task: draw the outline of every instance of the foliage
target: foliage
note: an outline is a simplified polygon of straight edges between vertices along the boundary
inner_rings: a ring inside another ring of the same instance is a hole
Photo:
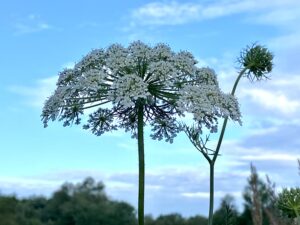
[[[208,219],[202,216],[198,215],[196,216],[194,216],[187,219],[186,224],[187,225],[206,225],[208,221]]]
[[[236,225],[236,221],[238,217],[238,212],[237,210],[234,202],[234,198],[230,195],[226,195],[221,201],[220,207],[214,213],[214,218],[213,225]]]
[[[15,196],[0,196],[0,225],[18,225],[17,220],[16,214],[16,210],[18,202]]]
[[[251,209],[248,207],[244,207],[244,209],[242,213],[241,213],[237,219],[237,224],[235,225],[253,225],[252,220],[251,213]]]
[[[274,225],[283,225],[290,224],[291,220],[281,215],[276,205],[278,197],[275,191],[275,183],[272,183],[269,177],[266,175],[266,182],[260,178],[255,167],[251,163],[251,173],[248,179],[248,183],[245,188],[243,195],[244,199],[245,209],[242,215],[241,214],[241,219],[245,222],[247,217],[253,224]]]
[[[24,199],[18,199],[14,196],[4,196],[0,195],[0,225],[94,225],[98,224],[113,225],[137,225],[136,212],[132,206],[127,203],[118,201],[110,200],[105,193],[103,183],[99,182],[97,183],[91,178],[87,178],[82,182],[77,184],[67,183],[63,184],[59,190],[55,191],[49,199],[42,197],[32,197]],[[201,216],[196,216],[188,218],[184,218],[179,214],[171,214],[167,215],[162,215],[155,219],[149,215],[145,216],[145,225],[206,225],[207,219]]]
[[[300,188],[289,188],[291,189],[284,188],[282,192],[279,195],[277,203],[277,207],[286,215],[291,218],[295,218],[300,217]]]
[[[66,183],[59,191],[55,192],[52,199],[50,199],[46,209],[49,213],[49,217],[47,219],[57,224],[74,224],[78,225],[93,224],[122,224],[130,224],[134,225],[136,223],[135,218],[135,213],[133,207],[123,202],[109,201],[104,191],[104,185],[101,183],[95,183],[92,178],[87,178],[83,183],[75,185]]]
[[[181,215],[177,214],[171,214],[167,215],[163,215],[158,217],[155,222],[155,225],[181,225],[185,223],[185,220]]]
[[[132,206],[124,202],[112,201],[106,195],[104,191],[104,185],[101,183],[97,183],[91,178],[86,178],[83,182],[76,185],[69,183],[64,184],[59,190],[54,193],[50,199],[46,199],[42,197],[33,197],[26,199],[19,200],[14,197],[0,197],[0,225],[93,225],[97,224],[114,225],[121,225],[125,224],[132,225],[137,225],[136,216],[136,212]]]
[[[251,164],[250,169],[251,167],[251,174],[249,178],[248,179],[249,186],[246,187],[246,192],[244,193],[244,197],[248,200],[247,204],[251,205],[251,210],[252,220],[254,225],[262,225],[263,216],[262,215],[263,212],[262,207],[262,197],[265,196],[265,185],[259,178],[255,167]]]

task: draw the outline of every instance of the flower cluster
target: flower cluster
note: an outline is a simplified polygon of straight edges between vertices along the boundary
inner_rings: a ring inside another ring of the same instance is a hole
[[[114,104],[118,103],[124,107],[125,108],[130,108],[135,106],[135,102],[139,99],[146,99],[150,94],[148,90],[148,83],[144,82],[142,78],[133,74],[129,74],[120,78],[115,82],[111,85],[111,89],[108,93],[108,99],[112,101]]]
[[[179,111],[184,112],[192,113],[195,121],[199,124],[200,129],[203,125],[212,132],[217,132],[217,119],[220,118],[230,117],[232,120],[237,121],[241,124],[241,114],[239,110],[238,103],[235,97],[230,94],[224,94],[220,89],[217,82],[216,75],[214,71],[208,68],[202,68],[197,71],[196,76],[197,77],[196,81],[191,84],[185,84],[182,89],[179,90],[179,99],[177,103]]]
[[[216,130],[217,118],[229,116],[232,120],[240,121],[240,114],[237,101],[234,97],[221,92],[218,86],[217,77],[212,69],[195,67],[197,62],[191,53],[185,51],[173,52],[168,45],[161,44],[151,47],[137,40],[126,48],[118,44],[112,45],[106,49],[94,49],[71,69],[66,69],[59,74],[56,91],[46,102],[42,114],[42,118],[45,127],[50,120],[63,120],[65,127],[73,122],[79,125],[82,114],[89,108],[96,108],[95,112],[90,114],[85,129],[90,129],[94,134],[99,135],[122,127],[136,136],[138,106],[143,107],[144,123],[148,122],[153,127],[151,137],[159,140],[164,139],[170,143],[180,130],[176,121],[176,115],[183,115],[187,113],[192,113],[195,119],[200,125],[204,125],[212,131]]]

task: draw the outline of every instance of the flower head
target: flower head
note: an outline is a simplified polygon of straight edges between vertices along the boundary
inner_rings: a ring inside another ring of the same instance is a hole
[[[177,103],[178,110],[184,113],[185,112],[192,113],[195,121],[197,122],[200,130],[200,132],[203,125],[212,132],[217,132],[218,118],[224,118],[229,117],[233,120],[241,123],[241,115],[238,104],[237,100],[234,96],[230,94],[226,94],[221,91],[218,85],[217,78],[215,73],[212,69],[208,68],[201,68],[196,71],[195,75],[196,79],[192,82],[187,82],[179,91],[179,99]]]
[[[240,121],[240,114],[237,101],[233,96],[226,95],[219,90],[216,73],[211,68],[199,68],[195,66],[197,62],[191,53],[184,51],[174,53],[168,45],[161,44],[151,47],[138,41],[132,43],[126,48],[116,43],[105,49],[94,49],[75,65],[73,69],[63,70],[59,75],[56,89],[53,95],[49,97],[44,106],[42,114],[42,118],[45,127],[50,120],[60,120],[67,126],[73,123],[79,124],[86,109],[95,108],[94,112],[90,114],[84,128],[89,129],[96,135],[101,135],[106,132],[122,128],[136,136],[137,126],[137,108],[143,107],[144,122],[149,124],[153,127],[151,137],[159,140],[164,139],[170,143],[180,130],[176,121],[176,115],[183,115],[191,112],[199,125],[208,127],[211,131],[215,131],[218,117],[230,116],[234,120]]]
[[[144,113],[144,120],[154,127],[152,136],[155,140],[164,138],[171,142],[177,133],[175,117],[176,113],[176,100],[178,97],[178,88],[175,84],[183,81],[188,77],[192,77],[192,73],[195,69],[195,61],[190,53],[174,53],[166,44],[159,44],[152,48],[142,42],[138,41],[132,43],[126,48],[118,44],[114,44],[106,49],[94,49],[75,65],[73,69],[68,69],[61,72],[57,83],[57,88],[52,96],[49,97],[45,103],[42,114],[42,119],[46,127],[50,119],[63,121],[66,127],[72,123],[79,124],[82,116],[86,109],[95,108],[94,112],[90,114],[84,129],[90,129],[95,135],[101,135],[105,132],[123,128],[127,131],[131,131],[134,137],[136,135],[137,111],[137,107],[142,105]]]
[[[272,53],[266,48],[260,45],[254,44],[252,46],[248,46],[247,48],[242,51],[240,57],[239,56],[238,61],[240,64],[242,69],[244,68],[246,69],[246,73],[245,73],[250,80],[260,80],[264,78],[268,78],[265,76],[272,71],[273,65],[272,61],[274,57]]]

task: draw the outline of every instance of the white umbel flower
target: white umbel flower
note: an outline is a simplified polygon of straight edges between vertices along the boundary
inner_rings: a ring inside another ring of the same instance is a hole
[[[143,79],[138,76],[134,74],[130,74],[120,78],[113,83],[111,87],[112,90],[108,92],[108,99],[112,101],[112,102],[119,103],[123,106],[124,109],[132,107],[135,105],[135,101],[140,98],[142,99],[146,99],[150,94],[148,91],[148,85],[147,83],[143,81]]]
[[[82,74],[78,83],[78,85],[80,85],[79,89],[84,90],[91,92],[97,92],[97,90],[99,90],[106,81],[105,82],[105,77],[107,76],[102,70],[96,69],[91,69]]]
[[[215,85],[198,85],[200,86],[192,85],[186,85],[178,92],[180,93],[179,98],[177,102],[178,110],[183,113],[185,112],[193,114],[194,121],[203,122],[208,118],[212,118],[212,120],[209,119],[210,122],[205,123],[205,126],[209,129],[216,131],[215,128],[216,124],[214,121],[216,117],[220,117],[224,118],[228,116],[233,120],[241,123],[241,114],[238,105],[237,99],[233,96],[229,94],[225,94]]]
[[[139,41],[130,44],[127,48],[115,43],[106,49],[97,49],[93,50],[77,63],[73,69],[67,69],[61,72],[57,84],[57,91],[46,101],[42,115],[44,125],[47,126],[48,121],[58,119],[65,122],[65,126],[73,122],[80,123],[80,117],[86,109],[95,108],[95,114],[90,114],[90,119],[85,127],[92,130],[97,135],[102,134],[102,128],[106,131],[122,128],[136,135],[137,108],[142,105],[144,110],[144,118],[154,127],[153,134],[154,139],[163,137],[168,141],[172,141],[179,129],[175,129],[176,125],[176,115],[182,116],[186,113],[192,113],[198,124],[211,128],[215,127],[218,118],[229,116],[232,120],[240,121],[240,114],[237,101],[233,96],[227,95],[220,91],[215,72],[209,68],[197,68],[195,59],[192,54],[186,51],[173,52],[168,45],[161,44],[151,47]],[[97,118],[106,118],[109,122],[97,121]],[[104,129],[102,124],[111,125]]]

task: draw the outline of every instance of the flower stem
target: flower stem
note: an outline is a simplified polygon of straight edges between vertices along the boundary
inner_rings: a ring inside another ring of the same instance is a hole
[[[214,163],[212,160],[210,163],[210,194],[209,211],[209,216],[208,225],[212,225],[213,223],[213,216],[214,200]]]
[[[213,213],[214,195],[214,164],[217,158],[222,142],[225,132],[228,120],[228,118],[227,116],[224,120],[222,128],[217,145],[216,149],[214,153],[213,159],[210,162],[209,160],[210,168],[210,195],[209,212],[209,216],[208,225],[212,225],[213,223]],[[235,82],[232,90],[231,95],[234,95],[238,84],[241,78],[245,72],[246,72],[247,68],[244,68],[239,74]]]
[[[225,132],[226,126],[227,126],[228,116],[227,116],[224,121],[220,135],[216,149],[213,159],[214,163],[215,162],[219,152],[222,142]],[[247,68],[244,68],[239,74],[234,84],[233,88],[231,92],[231,95],[234,95],[238,84],[241,78],[245,72],[246,72]]]
[[[145,172],[144,153],[144,132],[143,127],[144,129],[143,116],[143,104],[138,105],[138,126],[137,130],[138,134],[138,148],[139,168],[139,181],[138,200],[138,225],[144,225],[144,194],[145,176]]]

